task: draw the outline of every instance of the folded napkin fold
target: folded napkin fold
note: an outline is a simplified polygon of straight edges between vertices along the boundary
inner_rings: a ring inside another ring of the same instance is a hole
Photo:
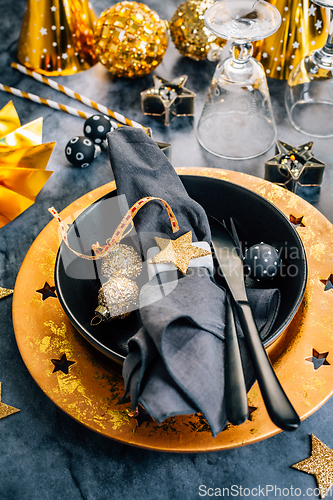
[[[133,409],[139,402],[158,423],[170,416],[203,412],[214,436],[221,432],[227,423],[224,398],[224,363],[225,291],[217,286],[207,270],[203,268],[193,268],[176,283],[161,283],[158,275],[141,288],[139,307],[143,327],[128,341],[129,353],[124,362],[123,371],[126,395],[130,393]],[[173,236],[168,218],[163,207],[157,203],[147,204],[135,217],[134,222],[144,257],[150,247],[157,246],[152,236],[169,235],[172,240],[192,230],[193,241],[210,241],[210,228],[204,209],[195,201],[189,197],[175,170],[153,140],[138,128],[122,127],[108,134],[109,154],[118,192],[125,195],[130,207],[139,199],[147,196],[162,197],[171,207],[179,223],[179,231]],[[276,316],[279,303],[279,290],[249,290],[249,301],[262,338],[267,336]],[[238,324],[241,352],[247,389],[251,387],[255,380],[254,371]],[[156,300],[161,292],[163,286],[163,298]]]

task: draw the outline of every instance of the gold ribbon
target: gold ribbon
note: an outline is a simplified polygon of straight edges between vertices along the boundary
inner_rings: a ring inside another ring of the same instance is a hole
[[[177,232],[179,228],[177,220],[171,208],[167,202],[160,198],[154,197],[146,197],[137,201],[127,212],[118,226],[112,237],[107,240],[106,245],[101,245],[97,242],[91,246],[95,255],[91,256],[85,255],[78,252],[71,248],[68,241],[68,228],[67,228],[54,207],[49,208],[48,210],[58,222],[64,243],[73,253],[82,258],[88,260],[95,260],[103,258],[110,253],[115,246],[119,244],[122,238],[128,233],[127,229],[129,225],[133,225],[133,219],[140,209],[146,204],[151,201],[160,201],[166,209],[171,225],[173,233]]]

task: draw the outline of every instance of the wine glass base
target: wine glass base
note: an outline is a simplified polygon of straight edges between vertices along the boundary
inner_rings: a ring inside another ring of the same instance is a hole
[[[205,150],[214,155],[223,158],[233,160],[242,160],[254,158],[263,154],[269,150],[274,144],[276,140],[277,134],[275,126],[270,120],[265,117],[238,112],[232,112],[228,113],[217,113],[203,117],[199,121],[196,132],[196,136],[199,143]]]
[[[289,117],[290,120],[295,129],[309,136],[320,138],[326,138],[333,137],[333,102],[325,102],[310,100],[303,100],[295,103],[291,108],[287,108]]]

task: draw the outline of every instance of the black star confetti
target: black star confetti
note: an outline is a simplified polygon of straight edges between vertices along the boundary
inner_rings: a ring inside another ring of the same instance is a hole
[[[54,287],[56,286],[51,286],[46,282],[45,281],[44,287],[40,289],[36,290],[36,292],[41,294],[43,296],[41,297],[43,301],[47,299],[48,297],[52,297],[57,298],[56,294],[54,293],[56,288]]]
[[[314,367],[315,371],[316,370],[322,366],[325,365],[330,365],[330,364],[326,359],[329,353],[329,352],[320,353],[313,348],[313,355],[310,357],[306,358],[306,361],[311,362],[313,363]]]
[[[60,359],[61,360],[55,359],[51,359],[51,362],[54,364],[54,368],[52,373],[54,373],[58,371],[62,371],[63,373],[68,374],[69,372],[69,366],[70,366],[76,363],[76,361],[73,361],[67,360],[67,358],[66,354],[63,354]]]

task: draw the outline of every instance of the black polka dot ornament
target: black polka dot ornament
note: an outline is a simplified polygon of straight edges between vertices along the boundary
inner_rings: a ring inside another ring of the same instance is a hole
[[[252,246],[246,250],[244,260],[245,274],[258,281],[267,281],[273,279],[278,274],[281,263],[281,259],[277,249],[270,245],[262,242]]]
[[[111,131],[112,128],[110,119],[106,116],[97,114],[90,117],[85,121],[83,129],[84,135],[93,141],[95,144],[100,145],[106,140],[106,134]]]
[[[83,168],[88,167],[94,159],[98,152],[95,145],[89,138],[80,136],[76,136],[71,139],[67,144],[65,149],[65,153],[67,160],[75,166]]]

